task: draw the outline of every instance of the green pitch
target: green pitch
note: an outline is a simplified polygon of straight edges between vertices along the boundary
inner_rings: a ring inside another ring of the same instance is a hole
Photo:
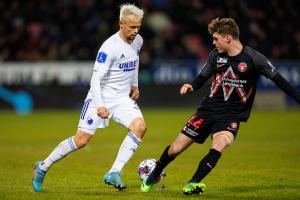
[[[103,175],[109,170],[116,156],[119,147],[126,133],[125,129],[111,121],[109,129],[99,130],[87,147],[70,155],[52,167],[45,178],[43,192],[35,193],[31,187],[32,165],[35,161],[45,158],[59,142],[75,133],[80,111],[37,111],[29,116],[17,116],[11,112],[0,111],[0,199],[85,199],[152,199],[226,199],[230,200],[235,199],[260,199],[300,199],[300,111],[254,111],[247,124],[242,123],[237,137],[233,145],[224,153],[215,169],[204,180],[207,188],[204,194],[200,196],[185,197],[182,193],[182,188],[194,173],[200,159],[207,153],[210,146],[210,139],[203,145],[193,145],[166,168],[167,177],[154,187],[153,191],[147,194],[141,193],[139,189],[140,183],[137,173],[137,165],[146,158],[158,158],[166,145],[173,141],[189,116],[193,113],[194,109],[176,109],[172,110],[156,109],[144,109],[144,114],[148,127],[148,131],[135,155],[126,166],[122,177],[128,188],[124,191],[120,192],[104,184],[102,180]]]

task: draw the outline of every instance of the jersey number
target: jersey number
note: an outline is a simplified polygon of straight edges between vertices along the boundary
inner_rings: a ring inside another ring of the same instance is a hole
[[[188,122],[190,124],[194,126],[196,128],[194,129],[199,129],[199,128],[203,122],[205,120],[201,119],[195,120],[197,116],[196,114],[194,115],[193,116]]]

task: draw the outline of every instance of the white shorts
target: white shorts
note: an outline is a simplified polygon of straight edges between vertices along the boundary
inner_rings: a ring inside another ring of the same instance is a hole
[[[129,97],[120,98],[116,99],[103,99],[104,105],[108,109],[109,113],[109,117],[107,119],[103,119],[97,115],[97,110],[95,105],[94,100],[91,95],[88,95],[84,103],[81,113],[78,128],[79,129],[87,133],[94,135],[97,128],[106,128],[109,123],[109,119],[113,119],[116,122],[126,127],[127,128],[134,119],[139,117],[144,118],[136,102]]]

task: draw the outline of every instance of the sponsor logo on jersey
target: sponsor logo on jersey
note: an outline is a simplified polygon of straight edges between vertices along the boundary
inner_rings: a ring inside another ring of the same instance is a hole
[[[108,55],[104,52],[99,52],[97,58],[97,62],[100,63],[105,63],[107,56]]]
[[[218,57],[217,59],[217,63],[220,64],[226,64],[228,60],[228,58],[226,58]]]
[[[246,71],[248,67],[246,63],[242,62],[238,64],[238,70],[241,72],[245,72]]]
[[[212,84],[211,88],[211,92],[209,96],[212,97],[216,94],[218,90],[222,87],[224,96],[224,101],[227,101],[231,95],[233,91],[236,91],[241,100],[242,103],[245,103],[252,92],[252,86],[247,92],[245,89],[243,84],[247,84],[247,80],[243,80],[238,78],[238,77],[234,72],[232,68],[233,67],[229,67],[225,73],[224,72],[220,74],[216,74],[215,79]]]
[[[125,72],[126,72],[134,70],[137,65],[138,61],[139,60],[134,60],[136,61],[130,61],[122,63],[119,64],[119,69],[122,69],[124,73]]]

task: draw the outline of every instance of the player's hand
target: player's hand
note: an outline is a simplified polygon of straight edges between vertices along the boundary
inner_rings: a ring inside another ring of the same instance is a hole
[[[183,84],[180,90],[180,94],[183,95],[187,93],[193,92],[193,88],[191,84]]]
[[[130,98],[134,100],[135,102],[139,97],[139,91],[138,87],[134,86],[131,86]]]
[[[109,112],[107,108],[105,107],[99,107],[97,110],[97,115],[103,119],[107,119],[109,115]]]

